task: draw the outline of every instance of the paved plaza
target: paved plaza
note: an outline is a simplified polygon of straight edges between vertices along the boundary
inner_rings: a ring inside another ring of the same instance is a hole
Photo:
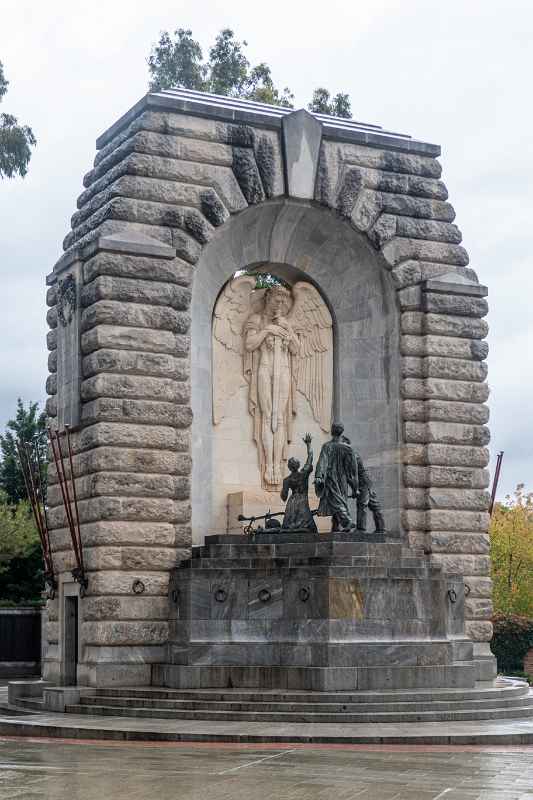
[[[0,738],[0,800],[73,800],[134,800],[147,798],[191,800],[233,798],[291,800],[352,800],[510,800],[533,800],[533,748],[474,748],[382,747],[327,745],[323,746],[191,744],[102,743]]]

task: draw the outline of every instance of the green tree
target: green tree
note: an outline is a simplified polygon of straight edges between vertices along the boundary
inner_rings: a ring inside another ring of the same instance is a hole
[[[43,586],[43,570],[41,544],[29,503],[24,500],[15,505],[10,503],[5,493],[0,491],[0,600],[16,602],[38,600]]]
[[[527,493],[524,488],[524,484],[519,484],[512,497],[508,495],[504,503],[496,503],[491,519],[490,530],[493,589],[493,604],[495,613],[524,615],[533,619],[533,493]]]
[[[27,174],[27,170],[31,155],[31,148],[37,144],[32,129],[28,126],[19,125],[16,117],[6,113],[0,113],[0,178],[11,178],[17,175],[23,177]],[[9,83],[5,77],[2,63],[0,61],[0,103],[5,95]]]
[[[202,63],[203,54],[199,43],[193,39],[191,30],[179,29],[174,32],[174,42],[168,32],[163,32],[157,44],[153,46],[148,62],[149,69],[151,76],[149,87],[151,91],[157,91],[174,86],[206,91],[206,67]]]
[[[27,498],[27,493],[17,451],[17,441],[25,442],[34,441],[38,443],[39,451],[42,464],[46,463],[47,454],[46,431],[46,421],[45,414],[40,412],[38,403],[30,401],[26,409],[22,400],[18,397],[15,418],[8,421],[4,435],[0,436],[0,489],[4,491],[8,502],[14,505]]]
[[[351,118],[351,103],[348,94],[343,93],[339,93],[332,98],[329,91],[323,87],[319,87],[314,91],[312,99],[308,106],[309,110],[315,113],[330,115],[345,118]]]
[[[191,30],[179,28],[172,37],[168,31],[161,33],[158,43],[154,45],[147,60],[150,74],[149,89],[153,91],[179,87],[257,101],[268,104],[292,108],[294,96],[288,87],[279,90],[274,84],[270,67],[264,62],[252,67],[245,54],[246,42],[237,40],[232,29],[223,29],[217,36],[214,44],[209,50],[208,60],[204,62],[202,48],[194,38]],[[350,117],[350,101],[347,94],[338,94],[330,102],[327,90],[317,89],[313,97],[319,92],[326,92],[330,110],[324,110],[326,106],[320,107],[320,112],[345,117]]]

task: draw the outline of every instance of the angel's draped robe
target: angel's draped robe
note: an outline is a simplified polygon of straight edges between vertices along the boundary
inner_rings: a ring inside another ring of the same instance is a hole
[[[258,446],[260,454],[260,462],[261,476],[264,472],[265,458],[262,442],[262,416],[259,399],[258,376],[261,360],[261,346],[252,351],[244,350],[243,369],[245,377],[249,385],[248,406],[249,411],[254,421],[254,439]],[[286,444],[291,442],[292,436],[293,419],[295,415],[294,394],[294,375],[293,360],[291,354],[287,352],[286,356],[287,362],[281,368],[289,370],[289,394],[285,412]],[[263,330],[273,321],[268,315],[256,314],[250,315],[243,328],[243,334],[245,338],[250,332],[257,333]],[[284,451],[282,459],[286,460],[286,452]],[[272,396],[272,404],[274,407],[274,400]]]
[[[342,528],[352,523],[348,503],[349,489],[354,496],[358,488],[358,473],[356,456],[350,445],[338,440],[332,440],[323,444],[315,472],[315,482],[320,499],[318,511],[318,516],[332,516],[335,522],[340,523]]]

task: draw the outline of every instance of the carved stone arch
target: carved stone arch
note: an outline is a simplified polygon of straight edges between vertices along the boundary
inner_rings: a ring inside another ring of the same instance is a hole
[[[366,461],[384,505],[388,526],[396,531],[400,528],[401,484],[400,450],[401,446],[399,347],[399,308],[392,280],[381,259],[367,240],[343,219],[330,210],[302,201],[280,199],[252,207],[231,218],[218,229],[196,264],[191,303],[191,372],[193,424],[192,429],[192,516],[193,536],[199,541],[220,523],[222,498],[216,493],[221,481],[213,454],[211,391],[211,314],[221,289],[236,271],[258,263],[278,265],[279,275],[308,280],[315,284],[333,312],[336,334],[335,384],[338,390],[334,413],[346,424],[346,431]]]

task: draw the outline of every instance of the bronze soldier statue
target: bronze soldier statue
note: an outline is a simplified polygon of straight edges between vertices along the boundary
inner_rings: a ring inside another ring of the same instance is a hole
[[[370,509],[374,519],[375,532],[385,532],[385,524],[380,502],[379,502],[370,477],[363,463],[361,456],[354,450],[357,466],[359,490],[357,496],[357,529],[366,533],[367,525],[367,509]],[[349,445],[351,445],[350,438],[343,436],[343,440]]]
[[[340,423],[334,423],[331,428],[332,439],[323,445],[320,454],[315,473],[315,492],[320,499],[318,511],[318,516],[332,516],[332,532],[339,531],[347,532],[356,529],[348,509],[348,498],[357,496],[359,488],[357,463],[355,454],[350,445],[343,440],[344,426]]]

